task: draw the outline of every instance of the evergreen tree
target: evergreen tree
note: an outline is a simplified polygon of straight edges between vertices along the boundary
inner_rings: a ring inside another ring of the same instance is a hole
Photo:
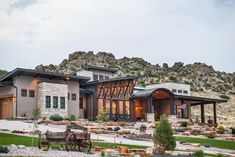
[[[165,116],[162,116],[159,123],[157,125],[156,123],[156,128],[154,134],[154,144],[157,145],[165,147],[166,150],[174,150],[176,146],[176,141],[174,136],[173,135],[173,130],[172,130],[170,122],[168,120]]]

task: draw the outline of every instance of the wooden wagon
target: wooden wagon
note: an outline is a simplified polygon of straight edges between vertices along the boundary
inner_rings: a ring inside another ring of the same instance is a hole
[[[50,148],[52,144],[60,145],[61,147],[66,149],[68,151],[76,151],[89,152],[91,148],[90,133],[87,132],[89,131],[85,127],[77,125],[71,125],[66,127],[66,131],[64,132],[50,132],[48,131],[44,134],[39,134],[38,148],[46,151]],[[70,128],[82,130],[82,132],[72,132]]]

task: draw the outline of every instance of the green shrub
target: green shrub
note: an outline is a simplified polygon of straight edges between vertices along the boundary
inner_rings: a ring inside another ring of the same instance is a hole
[[[217,128],[217,132],[221,134],[224,134],[225,130],[226,129],[222,126],[220,126]]]
[[[4,146],[0,146],[0,153],[8,153],[9,152],[8,148]]]
[[[120,127],[116,127],[112,130],[117,131],[121,130],[120,129]]]
[[[70,115],[70,120],[72,121],[76,121],[76,116],[74,115]]]
[[[220,95],[220,98],[228,100],[230,99],[230,97],[226,95]]]
[[[216,157],[225,157],[225,155],[221,154],[217,154]]]
[[[55,121],[62,121],[63,119],[63,117],[58,114],[53,114],[55,115],[51,115],[49,118],[50,120]]]
[[[106,112],[107,111],[100,111],[97,117],[96,117],[99,122],[107,122],[109,120],[109,116],[108,115]]]
[[[37,120],[39,119],[41,115],[41,111],[39,107],[37,106],[33,108],[32,113],[34,119]]]
[[[168,120],[165,116],[163,116],[160,118],[160,122],[157,125],[154,133],[153,140],[155,145],[157,145],[165,147],[166,150],[174,150],[176,146],[176,141],[174,136],[173,135],[173,131],[171,125]]]
[[[181,127],[187,127],[188,123],[187,121],[183,121],[182,123],[181,121]]]
[[[235,134],[235,128],[231,128],[232,132],[231,132],[234,136]]]
[[[193,156],[198,157],[204,157],[204,152],[202,150],[198,150],[194,152],[193,155]]]

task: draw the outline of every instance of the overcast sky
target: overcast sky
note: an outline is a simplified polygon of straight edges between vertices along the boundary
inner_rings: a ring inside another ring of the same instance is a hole
[[[68,54],[74,51],[93,51],[96,53],[100,51],[112,52],[118,59],[124,56],[133,57],[141,57],[153,64],[161,64],[165,62],[171,65],[177,61],[181,61],[185,63],[204,62],[213,66],[217,70],[229,72],[235,72],[235,0],[0,0],[0,69],[11,70],[17,67],[32,68],[40,64],[58,64],[64,59],[68,57]]]

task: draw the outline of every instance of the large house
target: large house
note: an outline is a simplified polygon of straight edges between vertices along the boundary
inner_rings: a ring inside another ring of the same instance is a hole
[[[32,118],[32,110],[37,105],[41,110],[41,117],[48,117],[56,113],[62,116],[74,115],[78,118],[83,118],[91,120],[95,120],[99,112],[106,111],[111,120],[137,121],[142,120],[149,121],[158,120],[162,114],[179,118],[191,118],[191,107],[194,106],[199,105],[201,109],[201,122],[205,122],[204,106],[207,104],[213,104],[214,120],[216,124],[216,104],[226,102],[225,100],[191,96],[189,85],[172,83],[165,83],[152,85],[145,88],[141,88],[135,87],[138,77],[134,76],[122,77],[112,77],[116,70],[103,67],[88,66],[79,71],[75,74],[68,75],[51,73],[18,68],[8,74],[4,77],[0,79],[0,119],[15,117],[27,117]]]

